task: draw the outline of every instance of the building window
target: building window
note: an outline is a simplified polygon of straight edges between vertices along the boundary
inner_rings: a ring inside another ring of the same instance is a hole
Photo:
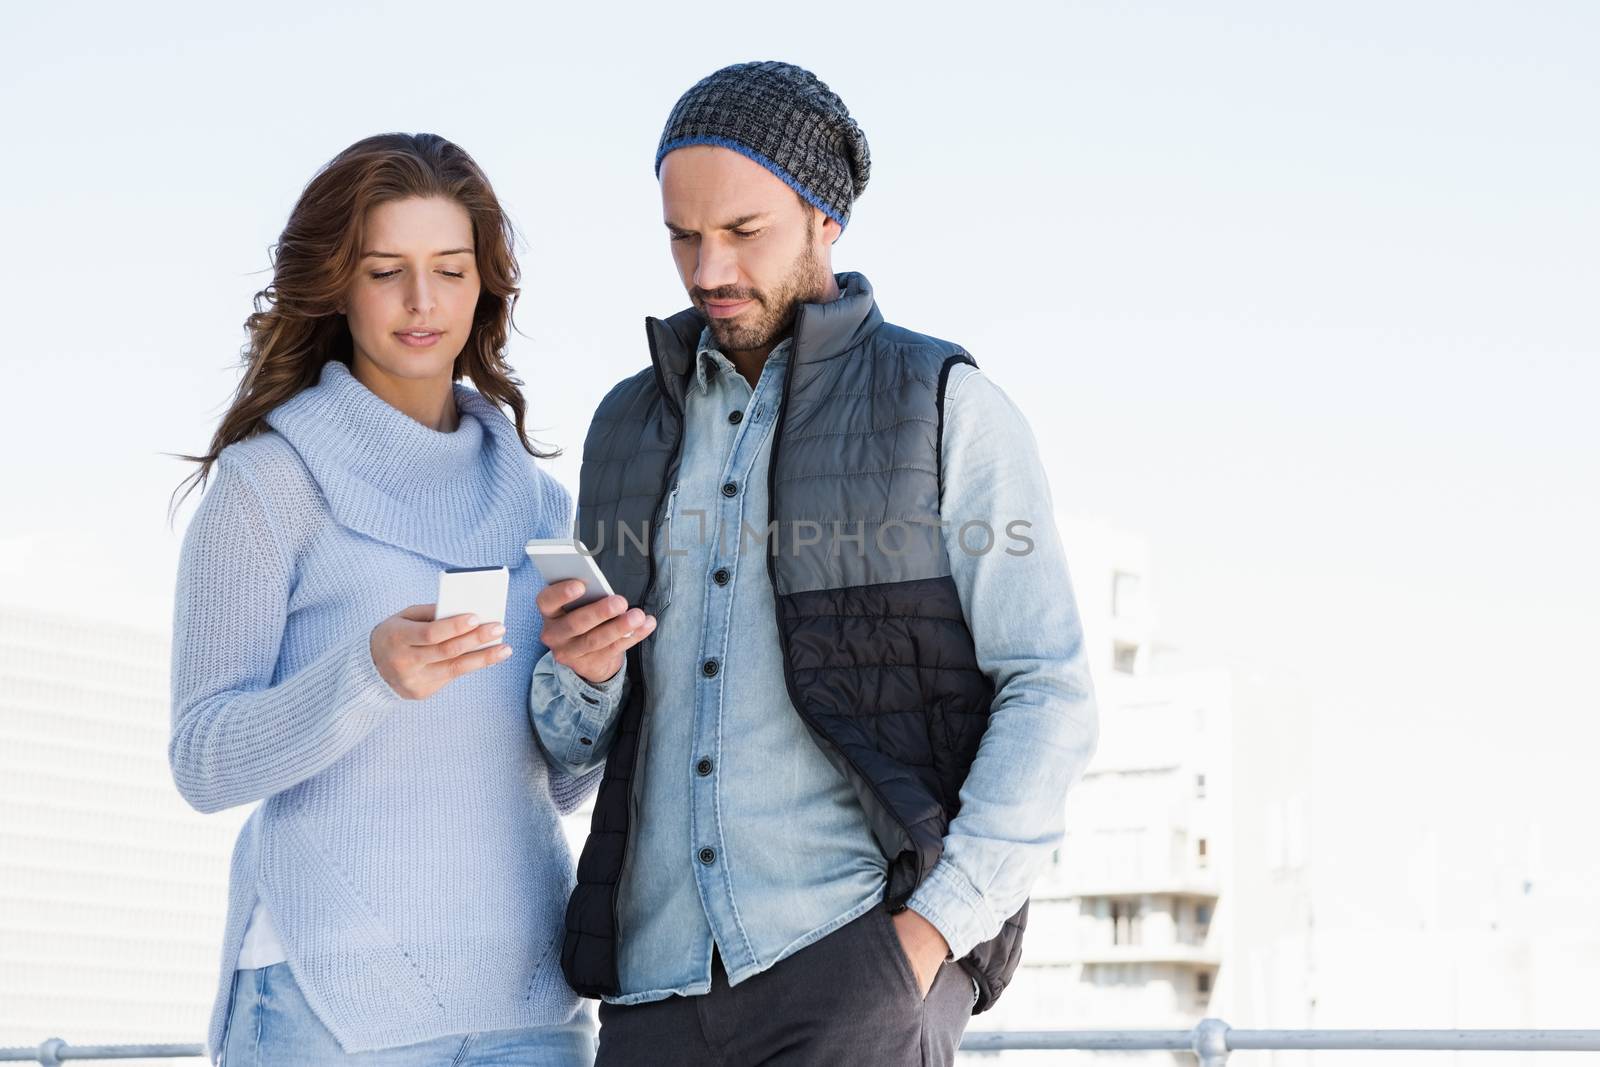
[[[1136,945],[1140,943],[1140,908],[1136,902],[1113,900],[1110,904],[1110,915],[1112,922],[1112,945]]]
[[[1140,590],[1140,577],[1136,574],[1125,572],[1115,572],[1113,576],[1112,605],[1113,616],[1120,619],[1129,619],[1138,615],[1138,601]]]
[[[1202,869],[1206,868],[1208,864],[1208,841],[1204,838],[1198,838],[1197,843],[1196,862],[1198,867]]]
[[[1195,781],[1195,793],[1196,799],[1206,799],[1206,775],[1197,773]]]
[[[1113,648],[1113,667],[1117,672],[1131,674],[1135,672],[1139,648],[1138,644],[1122,642],[1115,642]]]
[[[1210,972],[1202,970],[1196,973],[1196,991],[1201,996],[1209,996],[1212,986],[1212,977]]]
[[[1197,925],[1202,928],[1206,927],[1210,923],[1212,916],[1212,910],[1210,905],[1206,904],[1198,904],[1195,909],[1195,921]]]

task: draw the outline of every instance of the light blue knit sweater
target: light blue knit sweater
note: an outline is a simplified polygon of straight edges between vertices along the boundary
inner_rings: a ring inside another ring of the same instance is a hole
[[[403,1045],[453,1033],[565,1023],[581,1010],[558,968],[562,915],[574,872],[557,816],[574,809],[598,778],[575,779],[550,768],[535,742],[526,710],[531,672],[544,650],[534,598],[542,582],[523,554],[526,540],[570,533],[570,496],[523,451],[510,421],[475,390],[456,386],[460,428],[446,435],[427,428],[379,399],[337,362],[329,362],[314,385],[271,412],[271,431],[225,448],[184,540],[177,584],[172,669],[173,728],[169,756],[177,788],[201,812],[264,800],[244,825],[233,856],[219,987],[207,1037],[214,1056],[220,1050],[232,973],[258,893],[270,911],[294,974],[315,1012],[348,1052]],[[404,701],[378,676],[368,649],[372,627],[410,604],[433,602],[441,566],[513,567],[506,623],[512,658],[452,682],[425,701]]]

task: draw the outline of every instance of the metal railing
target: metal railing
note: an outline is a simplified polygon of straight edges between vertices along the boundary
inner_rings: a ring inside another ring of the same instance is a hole
[[[1224,1067],[1231,1052],[1246,1050],[1407,1050],[1460,1051],[1600,1051],[1600,1030],[1235,1030],[1222,1020],[1208,1017],[1189,1030],[1123,1030],[967,1031],[960,1048],[965,1052],[1021,1050],[1189,1051],[1195,1056],[1198,1067]]]
[[[204,1046],[199,1044],[163,1044],[69,1045],[60,1038],[50,1038],[36,1047],[0,1048],[0,1062],[31,1062],[54,1067],[67,1061],[76,1060],[179,1059],[204,1057]]]
[[[1558,1051],[1600,1051],[1600,1030],[1235,1030],[1219,1019],[1206,1018],[1189,1030],[1106,1030],[968,1031],[960,1047],[965,1052],[1034,1051],[1187,1051],[1195,1055],[1198,1067],[1224,1067],[1231,1052],[1247,1050],[1394,1050],[1539,1052]],[[0,1048],[0,1062],[31,1062],[54,1067],[67,1061],[204,1057],[202,1045],[126,1045],[72,1046],[55,1037],[34,1048]]]

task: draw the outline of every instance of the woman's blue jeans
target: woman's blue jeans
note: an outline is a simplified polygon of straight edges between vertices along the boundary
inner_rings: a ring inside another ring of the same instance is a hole
[[[305,1001],[287,963],[235,971],[231,1004],[223,1039],[220,1067],[320,1067],[325,1064],[353,1067],[592,1067],[596,1051],[595,1028],[590,1016],[569,1025],[492,1031],[451,1036],[393,1048],[346,1054]]]

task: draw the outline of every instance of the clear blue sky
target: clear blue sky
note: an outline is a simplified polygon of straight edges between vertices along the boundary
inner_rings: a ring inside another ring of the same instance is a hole
[[[166,496],[185,469],[158,454],[202,448],[231,386],[250,295],[266,282],[267,248],[313,169],[352,140],[381,129],[433,130],[459,141],[482,162],[522,228],[526,292],[514,355],[545,439],[570,449],[554,470],[571,485],[587,416],[606,387],[647,360],[640,320],[684,305],[662,234],[650,158],[676,94],[724,62],[779,57],[812,67],[845,98],[870,137],[875,171],[835,261],[871,276],[888,318],[963,342],[1033,420],[1061,510],[1106,518],[1150,537],[1163,636],[1192,659],[1263,679],[1325,725],[1359,781],[1363,751],[1404,752],[1423,782],[1369,781],[1377,810],[1423,803],[1432,817],[1562,818],[1596,749],[1600,514],[1599,346],[1600,152],[1600,9],[1589,3],[1360,3],[1044,4],[672,7],[579,10],[579,5],[47,5],[8,25],[0,294],[5,309],[5,502],[0,522],[0,600],[167,626],[177,537],[165,527]]]

